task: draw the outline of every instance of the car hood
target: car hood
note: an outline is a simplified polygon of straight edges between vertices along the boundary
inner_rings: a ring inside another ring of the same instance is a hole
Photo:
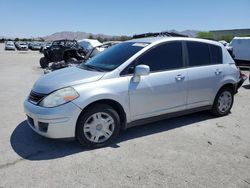
[[[79,67],[68,67],[70,68],[66,68],[58,70],[42,76],[38,79],[34,85],[32,90],[35,92],[39,93],[48,94],[58,89],[79,84],[87,83],[96,81],[102,78],[102,76],[106,73],[100,72],[90,71],[78,68]]]

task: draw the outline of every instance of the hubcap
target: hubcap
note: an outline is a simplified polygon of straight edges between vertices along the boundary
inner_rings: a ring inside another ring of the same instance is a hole
[[[93,114],[85,121],[83,129],[84,134],[87,139],[92,142],[99,143],[105,142],[107,140],[111,137],[114,131],[114,127],[115,127],[114,123],[114,119],[108,114],[103,112],[100,112]]]
[[[227,111],[231,106],[232,102],[232,96],[230,92],[229,91],[225,91],[223,92],[222,92],[218,100],[218,109],[223,113]]]

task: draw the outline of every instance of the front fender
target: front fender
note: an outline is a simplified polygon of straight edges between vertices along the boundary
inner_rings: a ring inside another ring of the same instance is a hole
[[[112,100],[117,102],[122,106],[125,113],[126,113],[128,123],[130,120],[129,106],[128,85],[128,79],[125,77],[121,77],[119,78],[115,78],[103,80],[100,80],[95,82],[73,86],[75,90],[79,93],[80,97],[79,97],[73,101],[79,108],[83,109],[89,105],[90,104],[100,100]]]

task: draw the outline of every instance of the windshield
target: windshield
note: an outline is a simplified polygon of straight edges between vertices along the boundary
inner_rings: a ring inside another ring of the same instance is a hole
[[[109,71],[113,70],[119,66],[127,60],[136,53],[148,45],[148,43],[125,42],[124,42],[113,46],[101,53],[88,60],[86,63],[82,63],[79,68],[86,68],[90,67],[90,68],[98,70]]]
[[[51,44],[54,45],[64,45],[64,41],[55,41]]]
[[[11,45],[15,44],[11,41],[9,41],[5,44]]]

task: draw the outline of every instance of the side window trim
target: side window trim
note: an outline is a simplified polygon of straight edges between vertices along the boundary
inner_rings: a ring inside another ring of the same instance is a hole
[[[184,66],[185,68],[189,67],[189,56],[187,48],[187,42],[185,41],[182,42],[183,50],[183,58]]]
[[[152,47],[144,52],[133,61],[120,72],[120,76],[129,76],[133,75],[131,74],[124,73],[126,69],[127,70],[133,63],[135,64],[134,67],[138,66],[137,65],[137,60],[142,56],[148,52],[161,45],[168,44],[166,43],[180,42],[182,46],[182,67],[178,68],[171,69],[167,69],[156,71],[149,72],[152,73],[163,72],[168,71],[182,69],[186,67],[184,51],[183,51],[185,47],[182,45],[184,45],[184,41],[180,40],[175,40],[177,41],[169,41],[158,44]]]

